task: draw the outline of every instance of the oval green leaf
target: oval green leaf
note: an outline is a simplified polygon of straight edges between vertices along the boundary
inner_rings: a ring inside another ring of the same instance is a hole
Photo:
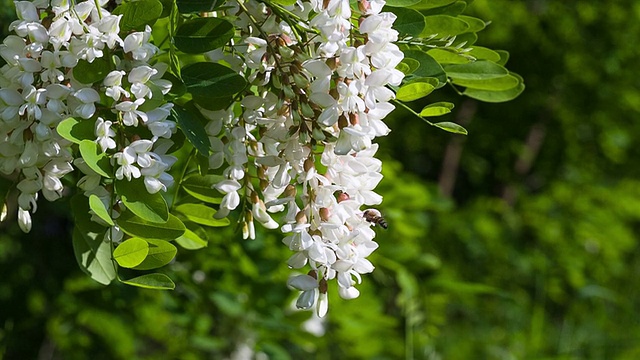
[[[432,117],[444,115],[450,113],[453,108],[454,108],[454,104],[447,102],[438,102],[426,106],[420,113],[420,116],[425,117]]]
[[[148,289],[167,290],[171,290],[175,289],[175,284],[167,275],[159,273],[155,273],[151,274],[147,274],[127,280],[119,280],[123,283],[130,285]]]
[[[167,222],[163,223],[156,223],[148,221],[136,216],[131,212],[123,212],[116,221],[117,225],[127,234],[136,237],[159,239],[168,240],[173,240],[183,235],[186,229],[182,221],[172,214],[169,214],[169,218]]]
[[[107,155],[101,152],[101,150],[95,142],[90,140],[81,140],[79,147],[80,153],[82,157],[90,168],[100,175],[107,178],[111,178],[113,171]]]
[[[440,64],[432,57],[426,53],[421,51],[415,50],[403,50],[405,55],[405,59],[411,59],[419,64],[417,68],[411,74],[416,77],[433,77],[438,79],[441,88],[447,81],[446,73]]]
[[[466,22],[469,26],[469,27],[466,32],[478,32],[482,30],[486,27],[486,23],[482,20],[474,17],[463,15],[459,15],[458,18]]]
[[[514,99],[520,95],[524,91],[525,87],[524,83],[520,82],[517,86],[507,90],[499,91],[480,90],[478,89],[468,88],[462,93],[465,95],[475,99],[487,102],[496,103],[509,101]]]
[[[479,60],[477,61],[465,64],[457,64],[445,65],[444,69],[447,75],[453,79],[462,80],[482,80],[498,78],[508,75],[509,73],[507,69],[493,62],[484,60]]]
[[[397,99],[404,102],[408,102],[416,100],[424,97],[431,93],[436,87],[430,83],[424,82],[415,82],[403,86],[397,91],[396,96]]]
[[[123,16],[120,21],[120,27],[121,33],[128,33],[132,31],[141,31],[145,30],[146,25],[152,26],[162,14],[163,10],[163,6],[161,2],[157,0],[140,0],[134,1],[124,2],[113,10],[112,14],[117,15],[123,14]]]
[[[193,54],[199,54],[219,48],[223,46],[232,39],[235,31],[232,23],[224,19],[213,17],[203,17],[199,18],[194,18],[182,24],[178,29],[174,39],[176,47],[183,52]]]
[[[188,228],[183,235],[179,237],[175,240],[182,248],[189,250],[195,250],[207,247],[208,243],[207,240],[202,237],[195,232]],[[203,232],[203,236],[207,234]]]
[[[443,49],[435,48],[437,49],[432,49],[426,52],[431,56],[439,63],[442,64],[461,64],[468,63],[472,61],[470,58],[457,53],[452,50]]]
[[[419,12],[415,10],[406,8],[398,7],[400,8],[393,8],[389,9],[397,16],[397,18],[392,27],[399,32],[400,36],[417,36],[422,33],[426,25],[425,21],[425,17]]]
[[[172,244],[165,240],[147,239],[143,239],[148,245],[148,254],[144,260],[135,267],[136,270],[149,270],[161,267],[172,261],[177,252],[177,248]]]
[[[463,127],[455,123],[451,122],[440,122],[438,123],[433,123],[433,125],[439,128],[452,133],[467,135],[468,134],[467,130]]]
[[[185,66],[181,71],[182,78],[189,92],[195,95],[211,98],[228,97],[244,89],[246,82],[244,78],[231,69],[222,65],[209,62],[200,62]]]
[[[59,135],[63,138],[71,142],[78,144],[83,140],[91,140],[96,138],[94,131],[95,126],[95,122],[91,120],[87,120],[79,121],[77,119],[70,117],[60,122],[56,128]]]
[[[114,258],[119,265],[125,268],[132,268],[141,264],[150,252],[149,245],[146,241],[140,238],[135,237],[127,240],[118,245],[112,254]]]
[[[123,204],[136,215],[141,218],[148,221],[158,223],[163,223],[167,221],[169,217],[169,213],[167,203],[160,193],[151,194],[147,191],[142,178],[129,181],[123,180],[115,182],[116,191],[121,197]]]
[[[458,85],[466,87],[480,90],[497,91],[502,91],[511,89],[519,85],[519,81],[517,77],[510,75],[502,76],[502,77],[478,80],[466,79],[452,79],[452,83]]]
[[[220,204],[223,195],[212,187],[225,178],[219,175],[207,175],[203,176],[199,174],[194,174],[187,177],[181,184],[182,188],[190,195],[199,200],[213,204]]]
[[[204,119],[192,102],[188,102],[184,107],[180,106],[174,106],[171,110],[172,117],[176,122],[184,135],[199,153],[208,156],[210,152],[210,142],[204,127]]]
[[[445,15],[431,15],[425,17],[426,25],[423,31],[420,35],[422,37],[428,37],[436,34],[439,37],[453,36],[468,32],[469,26],[466,22],[456,17]]]
[[[115,225],[110,215],[109,214],[108,210],[100,198],[96,194],[91,194],[89,198],[89,204],[90,208],[100,219],[104,221],[111,226]]]
[[[478,46],[474,46],[470,51],[465,54],[470,55],[479,60],[486,60],[498,63],[501,61],[501,55],[497,52],[493,50],[484,47]],[[501,65],[503,64],[498,64]]]
[[[103,240],[104,232],[97,234],[96,233],[84,234],[76,227],[73,233],[72,240],[75,257],[82,271],[90,275],[92,279],[103,285],[108,285],[112,280],[116,278],[116,274],[115,267],[111,259],[111,253],[110,244]]]
[[[201,225],[216,227],[226,226],[230,224],[230,220],[226,218],[222,219],[215,219],[214,216],[217,211],[205,205],[201,204],[185,203],[187,204],[182,204],[176,207],[175,210],[187,218],[188,220]]]

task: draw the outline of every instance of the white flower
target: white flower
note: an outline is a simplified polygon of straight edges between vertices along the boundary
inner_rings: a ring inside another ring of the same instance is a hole
[[[124,101],[120,103],[116,104],[115,109],[123,113],[122,114],[123,124],[127,126],[138,126],[139,118],[143,123],[147,122],[148,118],[146,113],[139,110],[138,111],[138,107],[144,103],[146,99],[142,98],[134,101]]]
[[[85,119],[91,118],[94,114],[96,110],[95,103],[100,100],[100,96],[97,91],[91,88],[83,88],[72,94],[76,99],[80,101],[81,104],[74,110],[75,114]]]
[[[105,121],[102,117],[98,117],[95,124],[95,134],[97,138],[96,141],[100,146],[103,153],[110,149],[116,148],[116,143],[114,139],[111,138],[116,135],[115,131],[111,128],[112,122],[108,120]]]

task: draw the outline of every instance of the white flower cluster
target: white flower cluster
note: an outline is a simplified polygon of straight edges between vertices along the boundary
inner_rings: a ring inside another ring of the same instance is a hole
[[[31,213],[36,211],[39,191],[51,202],[62,196],[63,188],[61,178],[74,169],[71,163],[85,163],[74,159],[69,142],[57,133],[56,128],[61,121],[69,117],[95,122],[95,141],[102,152],[108,152],[116,169],[114,176],[118,179],[143,177],[148,192],[166,190],[173,180],[166,172],[176,159],[164,155],[169,139],[175,130],[175,123],[167,119],[173,104],[163,104],[162,98],[170,89],[171,83],[160,78],[166,68],[149,66],[148,62],[158,49],[149,42],[151,29],[130,33],[124,40],[119,37],[121,15],[113,15],[103,8],[108,1],[88,1],[70,4],[67,0],[46,1],[15,1],[18,19],[8,27],[16,34],[8,36],[0,47],[0,54],[7,64],[0,69],[0,172],[15,178],[20,192],[18,216],[21,229],[27,233],[31,227]],[[113,70],[101,81],[91,84],[81,83],[87,74],[75,73],[80,62],[94,63],[98,59],[102,60]],[[101,193],[100,177],[88,167],[80,166],[87,175],[78,184],[87,193]],[[126,127],[138,127],[142,123],[152,134],[152,139],[141,139],[133,132],[126,131]],[[155,105],[145,106],[147,101],[154,101]]]
[[[234,116],[232,111],[203,112],[211,121],[207,129],[214,152],[210,159],[211,167],[218,168],[225,162],[230,166],[223,171],[226,179],[215,187],[226,195],[220,210],[225,215],[242,203],[240,197],[243,187],[249,204],[244,209],[245,237],[255,237],[254,219],[269,229],[278,226],[269,214],[285,210],[282,231],[288,235],[282,241],[295,253],[287,263],[296,270],[310,265],[310,273],[291,278],[289,285],[302,291],[296,306],[307,309],[315,306],[321,317],[327,312],[327,281],[337,279],[340,296],[348,300],[360,295],[355,285],[361,282],[361,276],[375,269],[367,258],[378,246],[374,239],[373,223],[364,216],[364,207],[379,205],[383,198],[373,191],[382,178],[380,161],[374,157],[378,146],[371,141],[390,132],[383,120],[395,107],[388,102],[395,97],[387,85],[400,85],[404,75],[395,68],[403,58],[403,54],[394,43],[399,35],[392,27],[396,15],[380,12],[385,2],[361,0],[358,9],[352,9],[348,0],[314,0],[287,7],[288,16],[295,15],[298,22],[295,27],[262,3],[251,0],[239,4],[231,13],[239,15],[236,26],[244,29],[244,42],[237,42],[235,56],[225,55],[218,50],[207,55],[214,61],[225,61],[240,73],[251,72],[250,80],[259,89],[255,94],[242,98],[242,115]],[[309,50],[301,38],[311,37]],[[355,13],[359,13],[358,25],[351,23]]]

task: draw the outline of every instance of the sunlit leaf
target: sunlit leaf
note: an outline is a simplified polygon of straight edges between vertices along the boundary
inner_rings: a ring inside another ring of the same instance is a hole
[[[71,142],[78,144],[83,140],[92,140],[96,138],[95,133],[95,122],[91,120],[82,120],[80,121],[74,118],[70,117],[60,122],[56,128],[59,135],[63,138]]]
[[[97,195],[91,194],[89,198],[89,204],[90,208],[100,219],[104,221],[111,226],[115,225],[107,209],[102,201]]]
[[[439,128],[449,132],[454,133],[466,135],[468,134],[467,130],[463,127],[455,123],[451,122],[441,122],[437,123],[432,124]]]
[[[188,220],[201,225],[216,227],[226,226],[230,224],[230,220],[226,218],[220,219],[216,219],[213,217],[217,211],[205,205],[199,204],[185,203],[187,204],[182,204],[176,207],[175,210],[187,218]]]
[[[453,108],[454,108],[454,104],[447,102],[439,102],[426,105],[420,113],[420,116],[427,117],[432,117],[444,115],[450,113]]]
[[[177,248],[172,244],[165,240],[149,239],[143,239],[148,245],[148,254],[144,260],[139,265],[135,266],[135,270],[147,270],[159,268],[171,262],[177,253]]]
[[[408,102],[416,100],[426,96],[432,92],[435,88],[435,86],[429,83],[423,82],[415,82],[403,86],[398,90],[396,94],[396,98],[401,101]]]
[[[184,234],[176,239],[175,240],[180,246],[188,250],[195,250],[207,247],[208,243],[206,239],[202,238],[207,234],[203,231],[199,231],[201,232],[200,236],[197,232],[190,229],[194,223],[190,223],[185,225],[189,226],[188,227]]]
[[[104,153],[102,153],[97,143],[93,141],[89,140],[82,140],[79,147],[80,153],[82,157],[85,161],[88,166],[94,171],[100,175],[107,178],[112,178],[113,170],[110,163],[108,156]]]
[[[121,282],[126,284],[143,288],[151,289],[164,290],[171,290],[175,289],[175,284],[167,275],[159,273],[154,273],[152,274],[148,274],[137,277],[127,280],[121,280]]]
[[[507,69],[493,62],[484,60],[480,60],[465,64],[459,64],[443,65],[447,75],[448,76],[454,79],[465,80],[484,80],[502,77],[509,74]]]
[[[113,253],[113,257],[120,266],[127,268],[132,268],[141,264],[150,252],[148,243],[141,238],[133,237],[123,242],[117,246]]]
[[[76,227],[73,233],[72,240],[75,257],[82,270],[89,275],[96,281],[104,285],[108,285],[116,276],[115,267],[111,259],[111,251],[109,242],[103,240],[104,233],[97,234],[93,233],[83,234],[80,229]]]

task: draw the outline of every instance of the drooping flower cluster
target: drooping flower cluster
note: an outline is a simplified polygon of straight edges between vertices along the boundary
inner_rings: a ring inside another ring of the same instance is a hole
[[[338,0],[302,2],[286,8],[286,14],[268,8],[262,3],[250,0],[239,3],[230,13],[239,16],[236,24],[246,36],[236,44],[234,56],[217,51],[208,54],[212,61],[225,61],[240,73],[250,72],[249,80],[258,87],[256,93],[242,98],[242,115],[236,117],[231,109],[212,112],[201,110],[210,121],[207,131],[214,153],[210,157],[210,166],[217,168],[228,164],[223,173],[227,178],[215,187],[225,194],[221,209],[225,214],[239,206],[241,193],[246,196],[244,223],[244,237],[255,237],[254,220],[271,229],[278,226],[270,215],[284,210],[281,229],[286,235],[282,242],[296,253],[287,262],[294,269],[310,266],[309,274],[293,277],[289,285],[302,291],[296,305],[300,308],[316,307],[321,317],[327,310],[327,281],[337,279],[340,296],[348,300],[360,294],[354,285],[361,281],[361,276],[375,269],[366,258],[379,246],[374,240],[373,224],[362,215],[367,207],[379,205],[383,198],[373,191],[382,178],[380,161],[374,157],[378,146],[371,141],[390,132],[383,120],[395,107],[388,102],[395,97],[388,85],[399,85],[404,75],[395,68],[404,56],[394,43],[399,33],[391,28],[396,15],[380,12],[385,2],[361,0],[358,9],[352,9],[348,0]],[[358,15],[357,25],[351,20]],[[293,15],[298,23],[290,23]]]
[[[99,194],[109,209],[112,202],[101,183],[101,177],[71,150],[72,139],[60,135],[56,129],[62,121],[71,117],[83,122],[90,122],[96,137],[92,139],[100,153],[107,153],[115,170],[115,178],[122,180],[143,177],[146,188],[151,193],[166,189],[173,181],[167,171],[176,159],[165,155],[169,140],[176,127],[168,118],[172,105],[163,101],[163,95],[169,91],[171,83],[160,78],[167,66],[150,66],[149,61],[158,49],[149,42],[151,29],[131,32],[123,39],[119,36],[121,15],[110,14],[104,7],[108,1],[86,1],[72,5],[66,0],[56,0],[49,2],[15,1],[18,18],[8,28],[16,33],[7,37],[0,46],[0,55],[7,63],[0,70],[0,172],[15,179],[19,190],[18,217],[21,229],[27,233],[31,227],[31,213],[36,211],[39,192],[50,202],[62,196],[64,189],[61,178],[73,170],[73,164],[78,164],[85,175],[77,185],[87,194]],[[100,62],[111,72],[98,79],[86,70],[95,62]],[[148,139],[142,139],[135,127],[146,127],[152,136]]]

